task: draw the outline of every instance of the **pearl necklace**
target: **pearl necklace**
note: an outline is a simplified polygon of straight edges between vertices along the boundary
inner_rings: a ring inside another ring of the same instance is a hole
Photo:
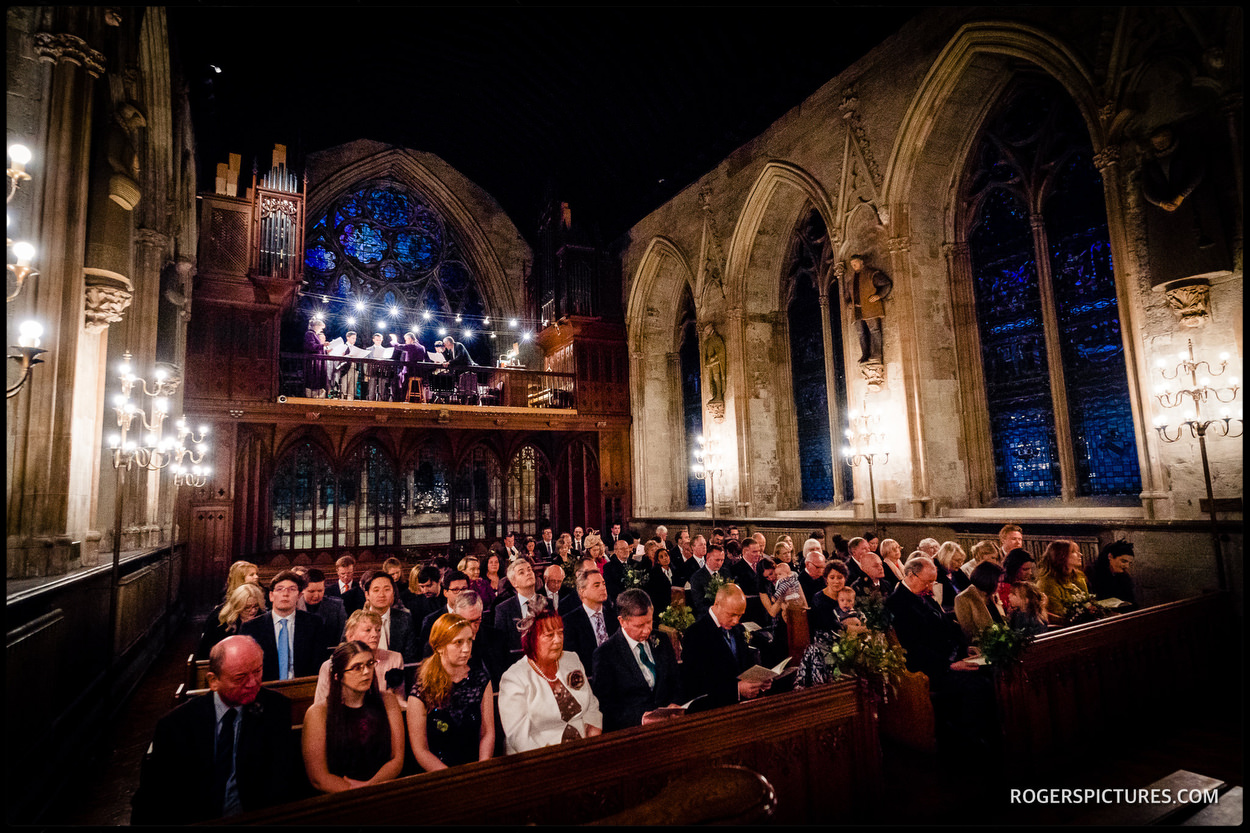
[[[549,677],[531,660],[527,660],[532,668],[541,676],[550,683],[554,683],[558,681],[558,669],[555,677]]]

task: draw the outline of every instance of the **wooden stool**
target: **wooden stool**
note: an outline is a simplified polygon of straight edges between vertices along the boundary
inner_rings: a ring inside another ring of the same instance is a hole
[[[414,401],[414,395],[417,401],[424,402],[424,391],[421,379],[414,377],[407,380],[407,389],[404,400],[406,403]]]

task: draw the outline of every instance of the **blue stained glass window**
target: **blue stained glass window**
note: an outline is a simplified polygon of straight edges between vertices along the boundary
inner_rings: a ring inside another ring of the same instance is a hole
[[[403,195],[390,190],[376,189],[370,193],[368,200],[369,213],[380,223],[389,227],[406,225],[410,211],[408,203]]]
[[[852,472],[840,455],[834,456],[829,421],[829,394],[826,375],[823,322],[816,280],[823,279],[832,256],[825,225],[818,211],[810,209],[797,224],[791,245],[788,280],[793,289],[788,311],[792,385],[797,428],[801,495],[802,503],[808,505],[829,505],[836,501],[835,478],[840,478],[843,495],[849,500],[853,495]],[[845,374],[839,350],[834,349],[835,394],[842,413],[846,412]]]
[[[1062,171],[1046,205],[1047,228],[1070,419],[1072,428],[1079,495],[1137,494],[1141,486],[1112,263],[1102,199],[1102,185],[1087,153],[1075,153]]]
[[[683,329],[679,358],[682,381],[681,385],[683,412],[683,424],[687,443],[691,444],[703,432],[702,413],[700,351],[694,316],[693,300],[687,291],[686,298],[686,322]],[[707,504],[706,482],[694,476],[693,469],[688,469],[687,480],[687,505],[691,508],[703,509]],[[693,466],[695,445],[689,445],[690,457],[687,464]]]
[[[401,232],[396,235],[395,244],[395,251],[397,259],[405,266],[411,269],[428,269],[433,267],[437,261],[439,242],[437,235],[425,230],[409,232]]]
[[[374,299],[392,287],[401,307],[408,298],[422,306],[402,308],[401,315],[418,315],[425,309],[443,318],[457,314],[478,318],[486,314],[474,269],[468,264],[456,239],[437,212],[407,185],[381,178],[359,186],[335,200],[309,227],[314,230],[333,225],[334,233],[310,234],[306,250],[308,287],[305,299],[326,294],[346,299]],[[346,325],[346,318],[359,314],[345,302],[330,310],[329,335],[337,335],[336,313]],[[301,302],[300,317],[305,319],[313,310],[312,300]],[[488,364],[493,361],[488,355],[475,355],[476,360]],[[345,276],[350,290],[343,293],[339,284]]]
[[[305,261],[307,266],[312,269],[323,272],[329,272],[335,270],[337,261],[334,253],[325,248],[324,245],[317,245],[306,250],[306,257]]]
[[[362,264],[368,265],[381,261],[385,254],[387,249],[385,241],[379,231],[368,225],[361,223],[350,223],[345,225],[339,239],[346,254]]]
[[[1062,482],[1050,377],[1060,369],[1049,367],[1037,263],[1039,255],[1047,259],[1054,296],[1063,377],[1076,469],[1072,474],[1079,495],[1135,494],[1141,490],[1137,459],[1101,182],[1092,164],[1088,134],[1074,105],[1054,83],[1031,80],[1016,84],[984,129],[968,191],[976,210],[969,243],[999,497],[1035,497],[1060,495]],[[1037,204],[1040,193],[1047,250],[1040,253],[1025,205]]]

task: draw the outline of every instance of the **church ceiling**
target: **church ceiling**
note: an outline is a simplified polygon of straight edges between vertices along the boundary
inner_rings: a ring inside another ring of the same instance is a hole
[[[171,7],[170,20],[192,95],[203,182],[231,152],[242,154],[244,182],[255,158],[265,167],[273,143],[286,144],[297,171],[306,154],[362,137],[430,152],[445,159],[496,198],[531,242],[548,188],[573,207],[579,225],[606,240],[619,235],[832,78],[917,13],[915,9],[839,7],[816,14],[804,9],[731,9],[311,8],[194,7]]]

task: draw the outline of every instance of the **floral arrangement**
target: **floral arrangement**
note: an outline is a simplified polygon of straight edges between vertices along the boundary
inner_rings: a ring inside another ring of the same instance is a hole
[[[905,652],[901,646],[889,639],[886,633],[874,629],[859,633],[845,633],[833,643],[825,657],[830,679],[837,680],[844,676],[858,677],[886,687],[906,669]]]
[[[689,607],[684,604],[669,605],[659,616],[660,623],[682,633],[694,623],[693,613]]]
[[[713,572],[705,590],[705,600],[710,603],[714,603],[718,591],[725,585],[736,583],[717,572]]]
[[[1023,629],[1015,629],[1006,624],[990,623],[980,633],[976,641],[981,654],[991,664],[1000,668],[1009,668],[1022,662],[1022,657],[1033,637]]]
[[[632,588],[644,589],[649,579],[649,572],[644,565],[631,562],[626,567],[624,572],[622,585],[624,589],[634,589]]]
[[[1096,596],[1072,587],[1064,610],[1063,625],[1068,626],[1105,618],[1111,612],[1096,604]]]

